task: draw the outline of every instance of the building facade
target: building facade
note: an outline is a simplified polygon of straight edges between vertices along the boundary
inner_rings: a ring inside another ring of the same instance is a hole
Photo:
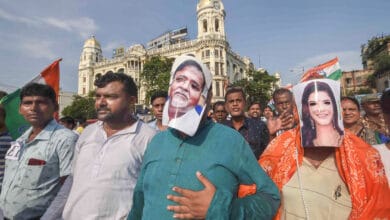
[[[341,91],[343,96],[348,96],[356,94],[367,93],[371,93],[370,88],[371,90],[368,80],[369,76],[373,74],[373,70],[354,70],[350,71],[343,71],[341,81],[340,79],[341,87],[342,91]]]
[[[363,69],[362,70],[344,71],[341,80],[342,91],[343,95],[366,94],[364,93],[382,92],[386,89],[390,87],[390,35],[386,36],[374,37],[366,43],[368,44],[363,44],[361,48],[361,53]]]
[[[231,83],[246,77],[247,72],[251,69],[254,69],[254,65],[249,58],[242,57],[232,50],[226,38],[225,29],[225,18],[226,14],[222,0],[199,0],[197,7],[197,38],[192,40],[186,39],[185,36],[187,28],[180,29],[162,34],[157,38],[148,43],[146,48],[140,44],[133,45],[126,49],[120,48],[116,49],[112,59],[103,58],[101,46],[97,39],[94,36],[86,40],[80,57],[79,72],[78,94],[84,96],[94,89],[93,83],[95,78],[109,72],[121,72],[132,76],[138,85],[139,93],[138,102],[142,105],[149,105],[145,101],[146,89],[142,82],[141,75],[144,63],[151,57],[156,56],[175,58],[183,54],[190,54],[198,58],[207,65],[213,75],[213,102],[224,99],[226,83]]]

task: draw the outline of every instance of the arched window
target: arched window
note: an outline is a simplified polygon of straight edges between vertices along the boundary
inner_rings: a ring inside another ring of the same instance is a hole
[[[207,32],[207,20],[203,20],[203,32]]]
[[[218,32],[219,32],[219,19],[215,19],[215,31]]]

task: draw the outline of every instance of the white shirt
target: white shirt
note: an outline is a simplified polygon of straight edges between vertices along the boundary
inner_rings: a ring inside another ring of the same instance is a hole
[[[73,185],[63,213],[64,219],[125,219],[131,209],[133,192],[141,166],[145,149],[152,138],[156,134],[154,130],[139,120],[131,126],[107,138],[107,136],[103,129],[103,123],[99,121],[87,127],[81,135],[76,145],[73,168]]]

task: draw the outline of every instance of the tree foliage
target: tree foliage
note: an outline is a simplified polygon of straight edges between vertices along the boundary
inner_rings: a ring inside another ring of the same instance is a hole
[[[252,70],[248,73],[248,77],[246,79],[242,79],[233,83],[233,86],[238,86],[243,88],[246,94],[247,103],[248,102],[252,102],[256,101],[259,102],[264,105],[271,99],[272,91],[271,92],[272,86],[277,80],[274,76],[269,75],[267,71],[260,71]]]
[[[145,62],[144,66],[143,71],[141,75],[143,82],[147,89],[146,102],[148,103],[152,94],[156,91],[160,90],[164,91],[168,91],[170,75],[170,71],[172,67],[174,59],[172,58],[163,58],[158,56],[156,57],[152,57]]]
[[[92,92],[91,91],[87,97],[83,97],[75,94],[73,102],[68,106],[63,109],[62,114],[63,115],[72,117],[76,119],[78,118],[93,119],[97,117],[94,105],[95,103],[94,97],[94,93]]]
[[[390,55],[386,53],[381,53],[375,58],[375,62],[374,69],[375,67],[375,72],[379,72],[379,73],[383,72],[388,71],[390,70]]]

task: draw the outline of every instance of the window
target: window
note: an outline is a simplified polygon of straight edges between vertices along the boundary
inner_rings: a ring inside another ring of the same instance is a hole
[[[219,32],[219,20],[217,19],[215,19],[215,31],[218,32]]]
[[[82,94],[86,94],[86,89],[84,87],[82,90]]]
[[[207,20],[203,20],[203,32],[207,32]]]
[[[361,78],[360,76],[356,78],[356,82],[359,86],[362,82],[362,76]]]
[[[216,82],[216,96],[220,96],[220,82]]]
[[[83,83],[87,82],[86,81],[86,77],[83,77]]]
[[[219,53],[218,49],[215,49],[214,52],[215,57],[219,57]]]
[[[220,70],[219,65],[219,63],[217,62],[215,62],[215,75],[220,75],[220,71],[218,70]]]
[[[210,51],[208,50],[206,50],[206,57],[210,57]]]
[[[350,78],[346,78],[345,81],[348,87],[349,85],[350,87],[350,85],[352,81],[352,79]]]

